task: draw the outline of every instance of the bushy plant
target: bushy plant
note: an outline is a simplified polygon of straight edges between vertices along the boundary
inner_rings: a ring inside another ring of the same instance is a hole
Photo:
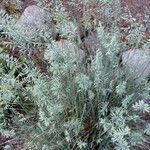
[[[149,134],[149,125],[143,130],[138,128],[137,124],[137,120],[150,112],[150,108],[147,100],[150,92],[149,83],[146,79],[134,79],[126,68],[120,66],[120,59],[117,55],[127,48],[124,43],[120,39],[120,31],[117,25],[119,18],[120,4],[118,0],[114,2],[116,3],[118,9],[112,10],[110,5],[104,5],[103,9],[109,13],[113,12],[112,25],[107,30],[101,22],[97,28],[98,36],[100,40],[100,46],[92,57],[85,49],[80,49],[81,40],[79,39],[79,35],[75,35],[72,30],[66,26],[72,22],[69,17],[64,17],[66,13],[64,9],[55,12],[54,17],[57,22],[57,26],[62,38],[68,38],[68,43],[61,49],[53,38],[47,43],[44,46],[50,54],[50,57],[48,58],[47,71],[43,73],[36,68],[30,57],[24,55],[18,58],[10,57],[6,52],[6,46],[12,44],[21,47],[25,50],[24,42],[30,45],[28,51],[32,49],[30,40],[20,41],[15,34],[11,34],[12,30],[11,19],[2,14],[1,30],[6,34],[12,37],[11,43],[7,43],[4,38],[1,38],[1,44],[2,46],[0,56],[1,65],[0,72],[1,72],[0,79],[0,115],[1,127],[0,132],[2,136],[23,139],[25,149],[59,150],[84,149],[88,149],[113,150],[111,149],[124,150],[134,149],[144,141],[144,136]],[[36,49],[41,49],[41,44],[37,45]],[[76,22],[73,22],[75,27],[77,26]],[[107,1],[99,1],[105,3]]]

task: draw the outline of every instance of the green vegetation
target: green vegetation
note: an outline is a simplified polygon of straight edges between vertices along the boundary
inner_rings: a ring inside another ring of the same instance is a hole
[[[53,35],[49,38],[49,33],[44,33],[40,32],[38,37],[34,38],[23,35],[13,26],[17,20],[8,14],[0,13],[0,29],[1,33],[0,44],[0,132],[1,136],[8,137],[17,141],[18,139],[22,140],[24,149],[31,150],[76,150],[80,149],[87,150],[130,150],[134,149],[144,142],[144,138],[149,135],[149,124],[143,129],[139,129],[137,122],[141,118],[146,116],[150,112],[150,108],[147,100],[150,96],[150,84],[147,79],[134,79],[127,68],[121,65],[120,60],[121,53],[129,48],[130,45],[136,48],[146,47],[148,45],[147,41],[141,38],[142,34],[137,26],[136,34],[132,31],[129,37],[129,45],[120,40],[121,32],[118,23],[121,19],[120,11],[120,0],[113,1],[95,0],[94,3],[103,3],[101,10],[108,18],[111,23],[108,27],[103,20],[96,25],[92,25],[86,18],[82,18],[82,24],[86,30],[93,32],[93,27],[97,30],[97,34],[99,39],[99,47],[94,54],[85,46],[80,38],[80,34],[74,30],[78,28],[78,20],[73,20],[68,14],[60,3],[51,13],[56,23],[56,32],[59,32],[60,40],[57,42]],[[46,59],[40,57],[40,63],[32,59],[31,52],[36,53],[46,51],[51,55]],[[49,10],[49,5],[44,0],[45,4],[38,4],[43,8]],[[14,57],[12,49],[19,49],[18,57]],[[63,39],[65,42],[62,48],[57,44]],[[41,60],[47,65],[43,72]],[[112,3],[116,5],[114,10],[111,6]],[[76,5],[73,1],[70,5]],[[84,1],[85,5],[89,1]],[[133,38],[135,34],[137,38]]]

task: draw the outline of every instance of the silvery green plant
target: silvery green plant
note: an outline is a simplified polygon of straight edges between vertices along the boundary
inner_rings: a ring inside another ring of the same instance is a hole
[[[49,77],[37,75],[35,83],[36,83],[31,91],[36,96],[35,101],[40,108],[39,111],[39,119],[38,126],[44,131],[42,135],[49,136],[49,139],[54,139],[50,142],[55,143],[54,145],[49,145],[50,143],[44,140],[49,146],[50,150],[56,148],[61,149],[90,149],[97,146],[100,149],[121,149],[119,150],[128,149],[133,149],[137,144],[141,144],[144,139],[142,132],[139,132],[136,122],[142,114],[149,112],[149,106],[146,102],[142,100],[144,95],[149,95],[149,89],[144,86],[148,86],[148,81],[144,80],[134,81],[128,74],[127,70],[124,68],[119,68],[116,60],[111,58],[117,58],[116,55],[119,50],[120,44],[115,43],[117,52],[116,51],[109,53],[109,48],[104,54],[105,46],[109,46],[114,37],[112,32],[112,35],[106,36],[101,49],[97,50],[96,55],[91,64],[91,68],[84,68],[77,54],[67,55],[67,48],[62,53],[58,53],[57,49],[57,45],[54,41],[53,46],[55,49],[48,49],[53,50],[54,56],[49,59],[51,66],[49,69],[51,76]],[[100,26],[99,32],[105,32]],[[109,62],[109,66],[105,64]],[[72,58],[73,55],[75,59]]]
[[[34,149],[51,150],[55,149],[62,150],[66,149],[69,150],[79,150],[77,149],[88,150],[92,149],[109,150],[113,149],[120,150],[127,150],[134,149],[144,141],[144,136],[149,135],[149,125],[148,123],[144,129],[139,129],[137,122],[140,118],[150,112],[150,109],[148,101],[150,91],[149,82],[145,79],[140,79],[136,80],[132,78],[125,67],[120,67],[118,54],[125,48],[124,44],[119,41],[119,31],[115,21],[112,25],[109,34],[101,22],[97,29],[100,42],[100,46],[95,55],[89,64],[84,58],[86,51],[82,51],[82,56],[80,51],[78,41],[72,40],[72,35],[61,51],[57,41],[52,40],[46,45],[47,49],[51,55],[47,60],[48,62],[47,73],[41,73],[33,64],[31,59],[25,56],[18,59],[11,57],[5,53],[3,47],[0,56],[1,65],[0,86],[0,122],[1,129],[0,134],[7,137],[18,138],[23,139],[25,149]],[[71,35],[67,27],[65,35],[65,29],[59,23],[68,23],[60,17],[60,21],[57,26],[58,30],[62,32],[62,37],[65,36]],[[19,104],[17,107],[23,111],[17,111],[13,104]],[[9,29],[2,24],[1,29],[6,31]],[[9,20],[2,15],[4,23]],[[59,13],[58,11],[54,16],[58,19]],[[12,114],[7,113],[5,112],[11,110]],[[5,45],[3,39],[1,41],[3,45]],[[61,11],[60,16],[64,15]],[[17,37],[12,34],[8,34],[15,37]]]

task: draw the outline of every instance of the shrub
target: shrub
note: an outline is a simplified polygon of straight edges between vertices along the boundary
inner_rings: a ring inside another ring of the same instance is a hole
[[[133,79],[125,67],[120,67],[120,59],[117,55],[127,48],[125,44],[120,39],[120,31],[117,25],[119,19],[120,2],[116,0],[117,9],[113,10],[112,25],[107,28],[100,22],[97,28],[98,36],[100,42],[100,46],[92,57],[84,47],[81,51],[80,44],[83,42],[79,39],[79,35],[73,37],[68,30],[67,26],[61,26],[62,21],[67,25],[67,18],[63,17],[66,13],[64,9],[55,12],[54,17],[57,22],[58,31],[61,31],[61,38],[67,37],[68,42],[61,50],[56,41],[51,39],[49,43],[45,43],[44,48],[53,56],[48,58],[47,71],[42,73],[35,65],[31,58],[25,55],[18,58],[10,57],[6,52],[6,46],[11,45],[19,46],[21,49],[26,50],[24,42],[30,45],[28,51],[32,50],[30,43],[34,45],[31,40],[19,41],[19,35],[11,34],[12,30],[11,19],[7,15],[1,14],[2,21],[0,25],[3,34],[11,36],[12,40],[7,43],[6,39],[1,38],[1,44],[2,46],[0,55],[1,67],[0,69],[1,75],[0,87],[1,95],[0,107],[1,135],[17,139],[19,138],[23,140],[25,149],[40,149],[44,150],[53,149],[98,149],[107,150],[111,149],[124,150],[134,149],[144,141],[144,136],[148,134],[148,128],[144,128],[144,131],[139,129],[136,121],[149,112],[150,108],[148,102],[145,100],[149,98],[149,82],[145,79]],[[108,13],[112,10],[109,4],[102,8]],[[41,43],[35,48],[41,49]],[[108,4],[104,1],[99,1],[102,2]],[[73,24],[76,26],[76,22]],[[61,17],[59,18],[59,13]],[[23,40],[27,38],[26,36]]]

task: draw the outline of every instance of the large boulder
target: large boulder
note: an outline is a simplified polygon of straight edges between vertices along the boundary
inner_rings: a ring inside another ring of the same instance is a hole
[[[53,27],[51,13],[35,5],[30,5],[32,6],[29,6],[25,9],[20,18],[15,25],[15,28],[17,28],[17,30],[21,31],[21,34],[25,36],[31,37],[35,37],[34,38],[40,35],[43,35],[44,38],[44,33],[46,37],[46,33],[47,34],[51,35],[53,30]]]
[[[136,49],[134,50],[129,50],[123,53],[122,57],[122,61],[123,65],[127,66],[133,73],[134,76],[138,78],[140,77],[143,78],[149,78],[150,76],[150,51]]]

